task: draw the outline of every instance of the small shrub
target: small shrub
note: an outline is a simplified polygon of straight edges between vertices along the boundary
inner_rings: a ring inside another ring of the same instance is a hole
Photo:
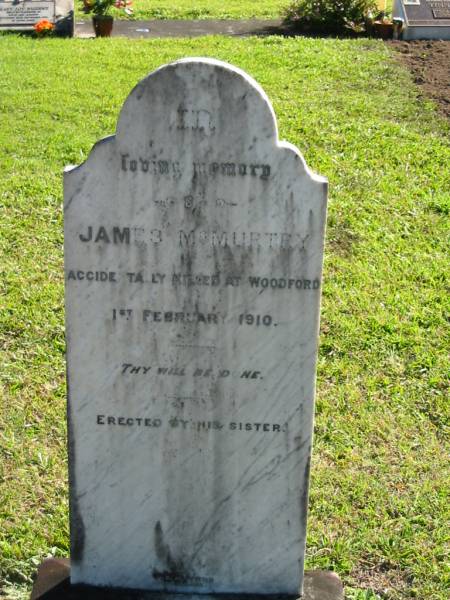
[[[285,20],[297,30],[305,33],[326,34],[342,34],[346,33],[364,31],[366,22],[377,10],[377,3],[373,0],[294,0],[285,12]]]

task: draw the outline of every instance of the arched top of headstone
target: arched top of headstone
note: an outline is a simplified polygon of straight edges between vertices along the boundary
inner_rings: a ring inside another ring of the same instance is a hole
[[[94,157],[106,159],[104,152],[110,152],[109,142],[113,142],[117,153],[126,161],[135,156],[142,158],[144,170],[148,161],[165,160],[168,156],[172,162],[208,163],[215,148],[218,153],[217,160],[224,164],[231,164],[237,160],[237,154],[249,154],[261,164],[269,164],[278,150],[284,151],[277,155],[277,159],[283,161],[286,154],[296,161],[299,174],[306,175],[312,182],[324,184],[327,180],[311,172],[298,149],[290,143],[278,140],[278,132],[275,114],[267,94],[255,80],[242,70],[228,63],[208,58],[185,58],[162,66],[148,75],[137,84],[126,99],[120,112],[115,135],[99,141],[94,147],[88,159],[95,161]]]
[[[277,128],[275,115],[267,95],[258,83],[241,69],[224,62],[208,58],[185,58],[163,66],[152,72],[137,84],[124,103],[118,120],[117,131],[117,138],[142,136],[143,128],[151,135],[157,135],[162,130],[170,130],[182,139],[187,135],[196,134],[199,142],[212,136],[228,136],[230,144],[235,144],[244,137],[258,136],[258,143],[266,141],[275,142],[277,138]]]

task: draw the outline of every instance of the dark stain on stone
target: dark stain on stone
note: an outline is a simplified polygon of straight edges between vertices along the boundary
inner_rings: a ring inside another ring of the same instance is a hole
[[[154,542],[156,554],[159,560],[164,565],[165,569],[161,570],[154,568],[152,572],[154,579],[169,583],[188,583],[195,579],[195,575],[188,572],[182,561],[174,559],[168,545],[164,540],[164,536],[162,527],[160,521],[157,521],[154,530]]]
[[[72,419],[71,410],[69,375],[68,367],[66,371],[67,391],[67,414],[69,473],[69,479],[70,499],[69,506],[71,553],[71,562],[76,563],[81,562],[83,556],[85,539],[85,529],[78,502],[77,493],[75,465],[75,438]]]
[[[305,467],[304,471],[303,482],[303,492],[301,498],[301,504],[300,508],[301,510],[302,526],[306,527],[306,523],[308,507],[309,487],[310,476],[311,454],[311,448],[308,451],[308,456]]]

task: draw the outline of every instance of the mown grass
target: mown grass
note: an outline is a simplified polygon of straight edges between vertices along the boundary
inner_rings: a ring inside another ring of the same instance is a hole
[[[330,197],[324,282],[315,443],[308,538],[308,568],[335,569],[345,581],[348,599],[446,600],[449,595],[444,563],[448,549],[448,478],[447,459],[449,310],[446,249],[449,230],[450,149],[448,125],[438,116],[430,102],[420,99],[407,73],[393,61],[382,42],[268,38],[264,39],[199,38],[194,40],[36,40],[5,36],[0,37],[2,73],[0,80],[0,222],[1,308],[0,333],[2,369],[0,427],[0,595],[8,599],[29,597],[31,577],[39,561],[48,554],[68,555],[62,244],[62,171],[65,165],[83,162],[95,140],[114,131],[118,111],[133,85],[153,68],[180,56],[213,56],[243,67],[262,84],[274,104],[282,137],[299,146],[311,167],[330,179]]]

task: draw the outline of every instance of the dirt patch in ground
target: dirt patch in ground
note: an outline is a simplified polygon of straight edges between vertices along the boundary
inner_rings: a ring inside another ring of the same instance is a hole
[[[410,590],[412,583],[412,579],[407,573],[396,569],[387,564],[382,564],[371,567],[366,564],[364,568],[351,574],[353,584],[362,589],[367,590],[371,590],[382,598],[397,598],[400,594],[404,595],[409,588]]]
[[[419,41],[390,41],[386,43],[395,51],[400,61],[411,71],[414,81],[420,88],[423,94],[436,102],[441,112],[450,120],[450,41],[417,40]]]

